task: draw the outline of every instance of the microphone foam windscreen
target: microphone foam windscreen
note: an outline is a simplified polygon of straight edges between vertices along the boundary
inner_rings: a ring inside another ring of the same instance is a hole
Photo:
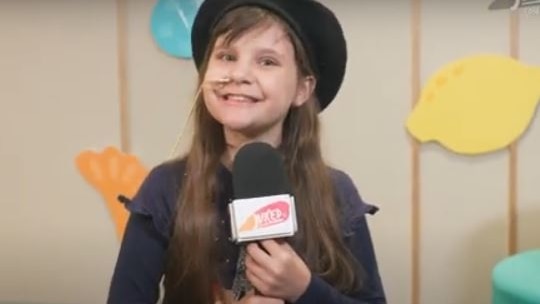
[[[232,173],[233,177],[233,186],[235,199],[241,199],[283,194],[290,194],[290,186],[285,169],[282,157],[277,150],[268,144],[260,142],[255,142],[243,146],[237,153],[234,160]]]

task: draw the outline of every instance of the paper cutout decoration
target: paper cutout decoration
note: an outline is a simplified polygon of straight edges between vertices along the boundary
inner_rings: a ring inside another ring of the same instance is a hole
[[[540,99],[540,68],[527,66],[509,57],[497,55],[479,55],[459,59],[444,66],[431,77],[422,91],[419,101],[408,118],[406,126],[410,134],[422,143],[434,141],[453,152],[463,154],[479,154],[491,152],[504,148],[516,140],[524,133],[531,122]]]
[[[153,10],[151,18],[151,32],[156,43],[161,50],[172,56],[188,59],[192,57],[191,44],[191,30],[194,19],[202,0],[159,0]]]
[[[495,0],[490,4],[489,9],[492,10],[508,9],[513,11],[518,9],[521,8],[540,5],[540,1],[538,0]]]
[[[113,220],[118,238],[122,239],[129,214],[128,210],[125,207],[118,199],[120,195],[130,199],[134,196],[148,173],[141,163],[135,156],[123,153],[113,147],[107,147],[100,154],[92,151],[82,151],[76,158],[76,164],[79,171],[84,178],[101,194],[105,201],[108,210]]]

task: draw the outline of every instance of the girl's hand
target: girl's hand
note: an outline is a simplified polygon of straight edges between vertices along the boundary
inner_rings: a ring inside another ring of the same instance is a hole
[[[270,239],[259,242],[260,246],[256,243],[252,243],[247,246],[246,269],[246,274],[253,287],[266,296],[282,299],[294,303],[305,291],[311,279],[311,273],[304,261],[300,258],[289,244],[283,241]]]

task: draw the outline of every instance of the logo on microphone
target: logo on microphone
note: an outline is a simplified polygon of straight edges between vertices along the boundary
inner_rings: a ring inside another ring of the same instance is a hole
[[[285,222],[289,217],[289,203],[282,201],[278,201],[265,206],[259,209],[253,214],[249,216],[241,226],[239,231],[244,232],[276,225]]]
[[[234,241],[238,243],[273,238],[289,237],[294,235],[297,230],[296,213],[294,197],[288,194],[282,194],[278,195],[274,195],[233,200],[229,205],[229,211],[231,218],[231,236]]]

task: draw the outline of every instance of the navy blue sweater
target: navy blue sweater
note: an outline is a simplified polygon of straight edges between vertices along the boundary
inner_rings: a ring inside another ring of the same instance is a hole
[[[175,214],[177,200],[184,171],[185,161],[175,161],[162,164],[152,169],[132,201],[127,203],[130,214],[112,278],[108,298],[108,304],[154,304],[159,300],[160,283],[164,273],[168,243]],[[362,201],[350,177],[342,171],[331,169],[333,179],[340,199],[343,216],[342,232],[346,245],[365,270],[366,276],[363,290],[355,294],[344,295],[314,273],[305,293],[298,300],[295,304],[380,304],[386,302],[368,226],[365,217],[366,213],[375,213],[376,207],[367,204]],[[217,229],[222,233],[216,239],[220,248],[219,259],[221,283],[225,288],[231,288],[238,255],[238,246],[229,241],[230,225],[226,207],[232,195],[232,174],[224,166],[217,172],[221,187],[216,204],[219,213],[221,229]]]

